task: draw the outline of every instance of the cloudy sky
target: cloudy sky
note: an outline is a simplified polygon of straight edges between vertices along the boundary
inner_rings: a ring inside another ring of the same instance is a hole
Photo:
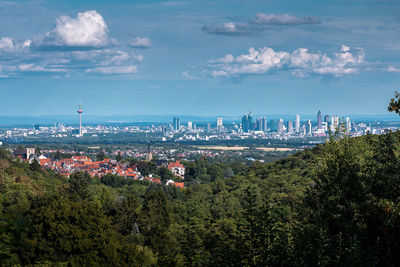
[[[13,115],[73,114],[81,101],[87,114],[109,115],[126,114],[239,115],[251,109],[258,114],[315,114],[319,109],[325,114],[385,114],[387,104],[394,91],[400,89],[400,0],[290,0],[227,0],[159,1],[155,0],[117,1],[99,0],[79,1],[0,1],[0,116]]]

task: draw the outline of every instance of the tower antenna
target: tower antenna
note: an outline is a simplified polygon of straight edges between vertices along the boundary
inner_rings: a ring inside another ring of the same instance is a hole
[[[78,111],[77,111],[79,115],[79,136],[82,136],[82,114],[83,112],[81,103],[80,101],[79,106]]]

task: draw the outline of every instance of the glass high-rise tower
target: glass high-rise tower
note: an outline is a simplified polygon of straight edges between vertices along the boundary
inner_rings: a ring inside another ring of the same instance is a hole
[[[175,131],[179,131],[180,129],[180,119],[176,117],[174,117],[173,120],[173,128]]]
[[[295,132],[298,133],[300,132],[300,115],[298,114],[296,114],[295,127]]]
[[[322,129],[322,116],[321,111],[318,111],[317,118],[317,129]]]
[[[244,115],[242,118],[242,131],[247,133],[252,130],[253,130],[253,124],[252,120],[251,111],[250,112],[248,115]]]

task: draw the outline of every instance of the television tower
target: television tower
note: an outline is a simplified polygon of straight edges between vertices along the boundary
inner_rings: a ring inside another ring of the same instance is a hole
[[[79,136],[82,136],[82,114],[83,112],[81,104],[79,104],[79,108],[77,112],[78,112],[79,116]]]

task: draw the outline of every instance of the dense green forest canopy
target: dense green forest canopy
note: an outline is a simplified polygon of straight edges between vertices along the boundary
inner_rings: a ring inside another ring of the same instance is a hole
[[[371,135],[354,138],[343,136],[334,136],[326,143],[269,164],[254,162],[250,166],[236,161],[211,161],[201,157],[193,162],[186,162],[185,189],[153,184],[110,175],[101,178],[90,178],[86,173],[75,173],[68,179],[53,172],[15,160],[4,150],[0,150],[0,263],[6,266],[20,265],[169,266],[287,266],[378,265],[397,266],[400,260],[400,131],[377,136]],[[171,175],[163,169],[158,174],[166,179]]]

